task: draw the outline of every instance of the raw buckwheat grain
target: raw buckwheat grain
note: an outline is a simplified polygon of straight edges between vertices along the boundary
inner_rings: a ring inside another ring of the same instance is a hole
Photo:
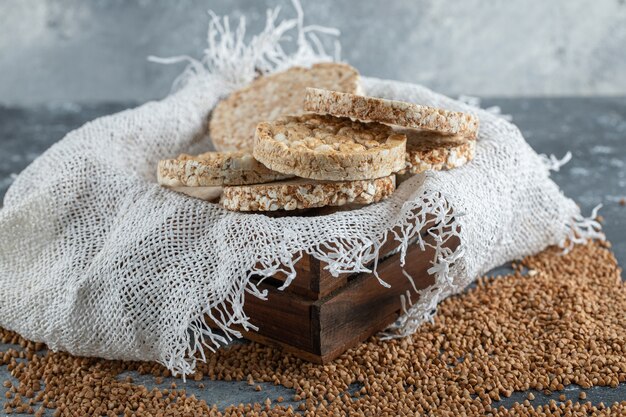
[[[20,346],[0,352],[0,366],[6,366],[17,383],[3,382],[10,394],[3,403],[5,413],[65,416],[79,415],[132,416],[289,416],[297,414],[308,416],[360,415],[365,416],[432,415],[554,416],[626,415],[626,401],[610,405],[566,401],[532,404],[533,393],[526,394],[527,399],[506,409],[496,402],[516,391],[557,392],[574,383],[586,389],[593,386],[615,386],[626,381],[626,289],[620,277],[621,272],[606,243],[589,243],[562,257],[560,248],[551,248],[514,266],[516,273],[503,277],[478,279],[477,287],[443,302],[433,323],[425,324],[413,337],[385,342],[374,337],[326,365],[315,365],[255,343],[238,345],[208,355],[207,362],[198,366],[198,378],[281,384],[294,390],[294,397],[285,399],[298,402],[297,411],[290,405],[281,405],[282,397],[261,403],[233,405],[222,410],[188,394],[172,382],[172,390],[146,387],[118,377],[126,371],[153,374],[156,380],[171,375],[162,366],[149,363],[107,361],[45,351],[43,345],[29,342],[9,331],[0,331],[1,342]],[[523,274],[524,267],[537,272],[532,276]],[[585,400],[587,395],[581,391],[578,399]]]

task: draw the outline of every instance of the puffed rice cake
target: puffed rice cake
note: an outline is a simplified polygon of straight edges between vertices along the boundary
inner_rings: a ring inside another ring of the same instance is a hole
[[[391,127],[376,123],[364,123],[344,118],[309,114],[300,116],[286,116],[272,122],[262,122],[257,126],[253,156],[271,170],[304,178],[337,181],[370,179],[384,177],[403,169],[405,165],[406,137],[402,134],[395,133]]]
[[[472,114],[447,110],[394,100],[390,100],[316,88],[306,88],[304,107],[306,111],[340,117],[348,117],[366,122],[376,122],[405,127],[433,131],[448,135],[462,135],[469,138],[476,138],[480,121]]]
[[[414,129],[402,129],[397,131],[406,135],[407,139],[406,154],[407,172],[413,174],[421,173],[427,170],[446,170],[460,167],[473,159],[475,154],[476,144],[476,140],[470,140],[460,135],[441,135],[435,132],[412,130]]]
[[[382,178],[352,181],[320,181],[305,179],[295,179],[265,184],[224,187],[220,203],[228,210],[237,211],[263,211],[294,210],[330,206],[340,206],[350,204],[368,204],[380,201],[392,194],[395,189],[395,175],[390,175]]]
[[[192,187],[184,186],[176,186],[172,187],[166,187],[171,190],[188,196],[193,198],[211,202],[217,202],[221,196],[223,188],[218,186],[196,186]]]
[[[158,183],[167,187],[197,187],[254,184],[263,183],[290,178],[291,176],[270,170],[256,160],[250,153],[242,152],[208,152],[196,156],[183,154],[174,159],[160,161],[158,165]]]
[[[283,115],[303,114],[303,104],[306,87],[317,87],[352,93],[357,93],[359,89],[359,72],[345,63],[317,63],[310,68],[295,67],[280,73],[259,77],[248,86],[233,93],[224,100],[217,104],[212,113],[209,125],[209,131],[215,148],[220,151],[233,151],[240,150],[251,151],[253,146],[255,129],[258,123],[264,121],[271,121]]]

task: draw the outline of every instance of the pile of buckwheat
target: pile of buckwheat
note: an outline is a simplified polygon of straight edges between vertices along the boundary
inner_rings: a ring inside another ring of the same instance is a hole
[[[373,338],[326,366],[314,365],[257,344],[241,344],[209,355],[192,379],[243,380],[261,390],[257,383],[272,382],[294,390],[295,409],[268,398],[264,403],[234,405],[221,410],[186,393],[182,380],[167,389],[149,389],[119,375],[130,370],[153,375],[157,384],[170,373],[159,365],[73,357],[64,353],[53,353],[8,331],[0,331],[2,342],[19,345],[0,354],[0,366],[7,366],[16,382],[3,381],[8,390],[4,404],[4,412],[62,416],[106,415],[111,416],[237,416],[338,415],[391,416],[425,414],[437,415],[554,416],[626,415],[626,401],[610,405],[586,403],[584,390],[576,400],[566,399],[563,393],[549,404],[539,405],[532,394],[507,409],[496,403],[516,391],[537,390],[556,394],[572,383],[585,389],[595,386],[615,387],[626,380],[626,289],[620,277],[621,272],[606,243],[591,243],[577,247],[565,257],[559,248],[551,248],[516,265],[514,275],[480,279],[477,287],[443,302],[433,323],[425,325],[410,338],[385,342]]]

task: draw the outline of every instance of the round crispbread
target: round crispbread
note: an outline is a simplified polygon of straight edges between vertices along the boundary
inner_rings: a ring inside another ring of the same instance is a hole
[[[460,167],[473,159],[476,147],[476,141],[459,135],[443,135],[433,132],[408,129],[400,129],[396,131],[403,134],[407,137],[406,154],[407,173],[416,174],[429,170],[446,170]]]
[[[338,181],[371,179],[387,176],[404,168],[405,164],[405,135],[395,133],[391,127],[376,123],[364,123],[344,118],[308,114],[300,116],[287,116],[272,122],[263,122],[258,125],[256,134],[253,154],[256,159],[272,170],[305,178]]]
[[[348,204],[367,204],[380,201],[392,194],[395,189],[395,174],[386,177],[369,180],[345,181],[320,181],[305,179],[295,179],[265,184],[242,186],[229,186],[224,188],[220,203],[227,209],[235,211],[261,211],[294,210],[330,206],[340,206]]]
[[[475,138],[478,132],[479,120],[471,114],[404,102],[384,99],[316,88],[307,88],[304,103],[304,110],[320,114],[327,114],[338,117],[347,117],[366,122],[376,122],[437,132],[447,135],[462,135],[469,138]]]
[[[253,146],[255,129],[258,123],[265,121],[271,121],[283,115],[298,114],[303,114],[303,104],[306,87],[317,87],[352,93],[359,92],[359,72],[354,68],[344,63],[320,63],[314,65],[310,68],[294,67],[286,71],[257,78],[250,85],[233,93],[224,100],[217,104],[212,113],[209,125],[209,131],[215,148],[220,151],[234,151],[238,150],[251,151]]]
[[[160,161],[158,165],[158,184],[169,187],[197,187],[254,184],[263,183],[290,178],[291,176],[272,171],[254,159],[250,153],[240,152],[208,152],[196,156],[181,154],[178,158]]]
[[[166,187],[169,189],[176,192],[187,195],[187,196],[198,199],[211,202],[217,202],[221,196],[223,188],[218,186],[197,186],[193,187],[183,186],[175,186],[173,187]]]

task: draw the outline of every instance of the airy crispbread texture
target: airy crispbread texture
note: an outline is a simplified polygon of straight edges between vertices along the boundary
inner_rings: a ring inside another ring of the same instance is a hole
[[[328,206],[340,206],[353,203],[360,204],[367,204],[377,202],[391,195],[395,189],[395,176],[391,175],[386,177],[369,180],[345,181],[319,181],[304,179],[297,179],[272,183],[246,186],[233,186],[225,187],[220,203],[227,209],[235,211],[268,211],[304,209]]]
[[[441,135],[435,132],[412,130],[414,129],[403,129],[397,131],[406,135],[407,139],[406,152],[407,171],[412,174],[417,174],[429,170],[443,170],[457,168],[465,164],[473,159],[476,147],[476,141],[468,139],[459,135]]]
[[[346,64],[338,63],[320,63],[314,65],[310,68],[294,67],[286,71],[258,78],[248,86],[231,94],[228,98],[218,103],[212,113],[209,127],[212,140],[216,149],[220,151],[252,150],[256,125],[263,121],[271,121],[283,115],[303,113],[303,104],[306,87],[317,87],[352,93],[359,92],[359,74],[356,69]]]
[[[390,100],[316,88],[307,88],[304,105],[304,110],[320,114],[328,114],[339,117],[348,117],[366,122],[372,121],[411,128],[433,131],[448,135],[461,135],[471,138],[475,138],[478,130],[479,120],[471,114],[415,104],[400,101]]]
[[[169,187],[197,187],[254,184],[269,182],[291,177],[271,170],[255,160],[251,153],[241,152],[208,152],[196,156],[192,155],[182,154],[177,159],[164,160],[160,161],[158,167],[158,184]]]
[[[287,116],[273,122],[261,122],[257,128],[253,156],[272,170],[305,178],[334,181],[371,179],[387,176],[404,168],[406,136],[394,132],[392,128],[378,123],[363,123],[345,118],[309,114],[300,116]]]

